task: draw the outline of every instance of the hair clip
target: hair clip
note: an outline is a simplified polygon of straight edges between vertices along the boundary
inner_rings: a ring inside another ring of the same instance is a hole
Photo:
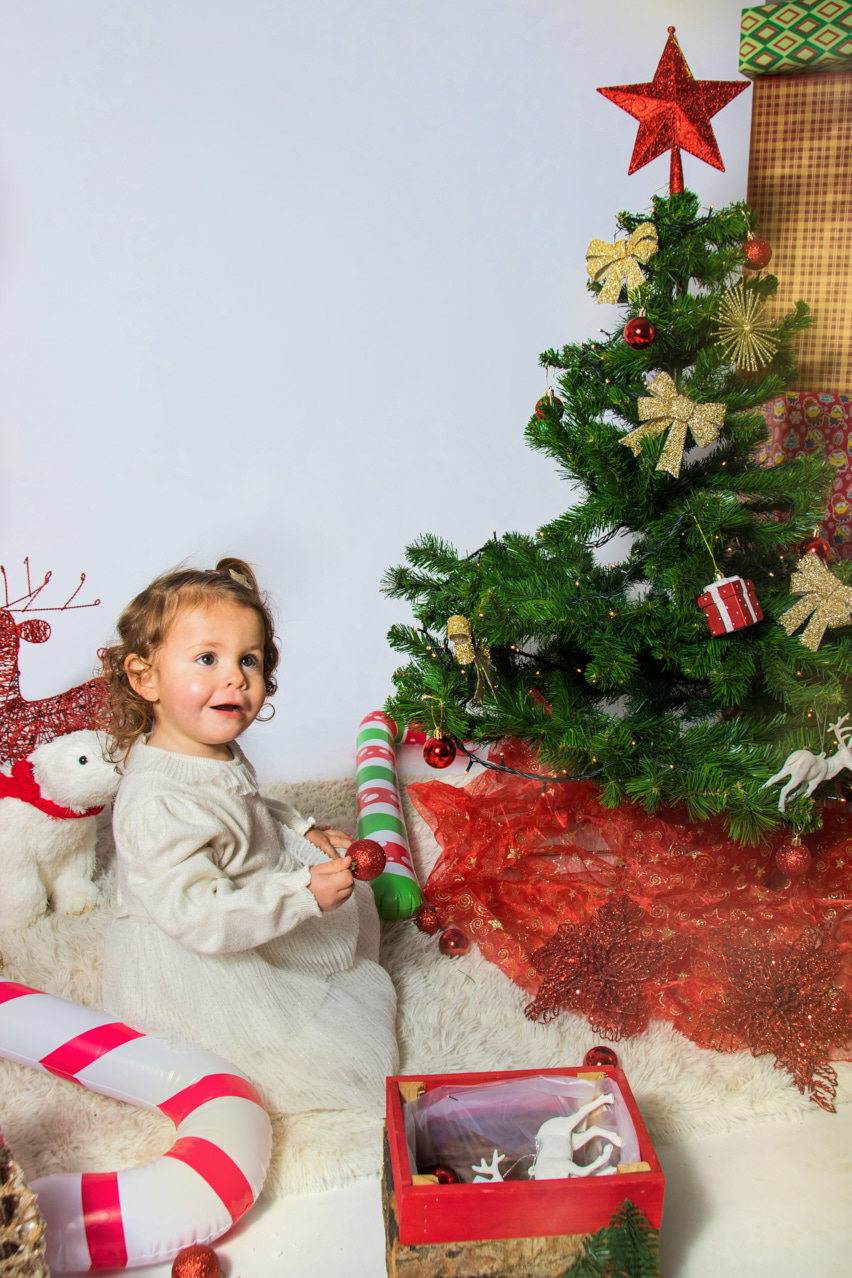
[[[243,587],[249,590],[252,589],[251,584],[247,578],[232,568],[228,570],[231,578]]]

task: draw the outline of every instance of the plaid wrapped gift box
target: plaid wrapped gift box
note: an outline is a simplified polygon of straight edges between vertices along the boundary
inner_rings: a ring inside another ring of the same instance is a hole
[[[823,450],[834,472],[827,514],[822,526],[823,534],[833,547],[838,558],[852,558],[852,395],[801,392],[777,396],[762,406],[770,436],[758,453],[758,460],[768,465],[779,465],[786,459]]]
[[[815,323],[797,339],[794,356],[799,377],[793,388],[802,391],[816,387],[832,393],[852,389],[852,292],[847,281],[852,250],[852,70],[814,74],[764,76],[754,81],[749,172],[747,199],[759,219],[759,233],[773,248],[770,271],[779,278],[779,288],[769,314],[783,314],[802,298],[812,307]]]
[[[742,11],[739,71],[746,77],[815,71],[852,69],[852,2],[848,0],[793,0],[793,2],[772,3],[747,8]]]

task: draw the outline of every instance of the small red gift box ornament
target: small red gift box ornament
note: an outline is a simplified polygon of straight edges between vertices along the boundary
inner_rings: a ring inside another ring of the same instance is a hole
[[[698,606],[704,610],[712,636],[728,633],[752,625],[764,618],[758,601],[752,581],[735,576],[726,578],[719,578],[705,588],[705,592],[698,598]]]

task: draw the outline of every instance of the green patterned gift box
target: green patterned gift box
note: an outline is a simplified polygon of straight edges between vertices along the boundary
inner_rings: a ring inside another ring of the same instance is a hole
[[[742,13],[739,69],[741,74],[752,79],[769,75],[811,72],[839,71],[852,68],[852,0],[796,0],[792,3],[773,3],[745,8]]]

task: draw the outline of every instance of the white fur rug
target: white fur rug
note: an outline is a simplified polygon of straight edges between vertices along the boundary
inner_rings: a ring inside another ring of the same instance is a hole
[[[531,1024],[522,1013],[528,997],[472,948],[465,957],[451,961],[440,956],[436,938],[423,937],[410,922],[386,924],[383,959],[398,989],[401,1069],[405,1074],[578,1065],[595,1038],[582,1019],[564,1015],[547,1026]],[[791,1120],[813,1108],[767,1057],[754,1059],[746,1051],[729,1056],[701,1050],[661,1021],[641,1035],[614,1045],[654,1142],[662,1144],[730,1129],[765,1118]],[[76,1085],[0,1059],[0,1127],[29,1179],[59,1171],[120,1169],[155,1159],[171,1145],[174,1129],[167,1119],[85,1091]],[[99,1007],[101,957],[111,882],[109,825],[104,821],[99,851],[105,906],[79,917],[47,916],[31,928],[0,935],[5,977],[93,1007]],[[380,1170],[381,1123],[361,1111],[317,1112],[274,1117],[275,1149],[265,1194],[272,1196],[323,1190]],[[270,786],[269,794],[290,799],[299,809],[354,833],[354,780]],[[417,870],[424,880],[438,852],[433,836],[406,800],[406,818]],[[852,1101],[852,1065],[838,1064],[838,1103]],[[442,779],[462,785],[462,776]]]

